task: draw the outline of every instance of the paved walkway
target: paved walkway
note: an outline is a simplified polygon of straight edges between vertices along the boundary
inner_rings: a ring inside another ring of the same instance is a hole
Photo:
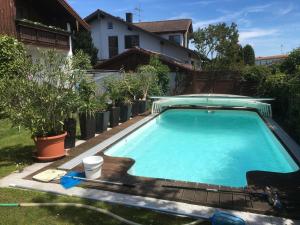
[[[92,189],[87,189],[76,187],[66,190],[61,185],[53,183],[42,183],[24,179],[24,178],[38,170],[50,165],[52,163],[37,163],[27,167],[20,173],[14,173],[0,180],[0,187],[12,187],[33,190],[51,193],[78,197],[102,201],[112,203],[134,206],[163,211],[163,212],[176,213],[183,215],[196,217],[199,216],[207,216],[213,214],[214,211],[219,209],[210,207],[195,205],[184,203],[158,199],[147,197],[136,196]],[[300,225],[300,221],[295,221],[287,219],[245,212],[233,211],[227,211],[244,219],[248,225]]]

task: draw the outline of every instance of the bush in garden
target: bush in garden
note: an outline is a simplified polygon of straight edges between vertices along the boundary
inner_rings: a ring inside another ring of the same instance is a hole
[[[104,80],[104,87],[106,90],[110,99],[112,102],[112,106],[115,107],[117,103],[121,100],[122,94],[122,80],[118,79],[120,78],[113,77],[109,77]]]
[[[34,137],[44,137],[62,134],[64,121],[73,111],[73,102],[75,94],[75,86],[81,78],[82,72],[76,68],[72,68],[71,64],[68,58],[52,50],[41,52],[41,57],[38,58],[30,68],[30,73],[25,73],[20,77],[10,79],[11,85],[6,87],[7,110],[10,118],[14,125],[21,126],[29,129]]]
[[[14,38],[7,36],[0,36],[0,118],[5,117],[6,104],[6,100],[5,96],[6,88],[11,82],[11,78],[14,78],[24,76],[29,69],[30,63],[27,58],[25,50],[23,45]]]
[[[289,54],[288,58],[284,60],[280,67],[282,72],[289,74],[293,74],[297,73],[298,70],[299,72],[300,62],[300,47],[294,50]]]
[[[161,63],[161,62],[157,56],[152,56],[150,59],[149,65],[154,67],[156,70],[157,77],[158,79],[158,83],[161,87],[161,89],[163,94],[167,94],[170,88],[169,85],[169,79],[170,81],[169,75],[170,71],[169,67]]]
[[[140,80],[140,88],[142,95],[142,100],[146,100],[149,95],[160,95],[162,92],[161,87],[158,82],[157,72],[156,68],[150,65],[146,65],[139,67],[137,73]]]
[[[73,48],[74,52],[81,50],[85,53],[89,55],[91,60],[92,65],[94,65],[97,63],[98,57],[97,59],[98,50],[94,45],[92,40],[91,33],[87,31],[79,31],[81,32],[77,32],[74,36],[74,42]]]
[[[266,78],[267,76],[271,75],[271,71],[268,67],[264,66],[246,66],[242,69],[241,73],[242,81],[255,82],[259,83],[260,82]]]

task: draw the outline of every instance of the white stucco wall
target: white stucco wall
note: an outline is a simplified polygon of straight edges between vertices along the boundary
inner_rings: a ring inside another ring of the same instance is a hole
[[[138,30],[129,30],[127,25],[121,22],[109,17],[105,17],[98,20],[96,19],[90,22],[92,36],[95,47],[99,49],[98,56],[99,60],[104,60],[109,58],[108,37],[111,36],[118,36],[119,54],[125,51],[125,35],[139,35],[140,43],[140,47],[144,49],[162,53],[174,58],[181,60],[182,62],[189,63],[191,62],[188,52],[185,49],[178,47],[166,42],[162,45],[160,39],[148,33]],[[108,29],[107,24],[109,21],[113,23],[113,29]]]

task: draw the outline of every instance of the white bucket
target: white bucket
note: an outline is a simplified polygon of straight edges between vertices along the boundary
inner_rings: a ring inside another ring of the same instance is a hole
[[[89,156],[91,157],[87,157],[82,160],[84,167],[85,171],[85,175],[87,179],[97,179],[101,177],[101,173],[103,162],[103,158],[100,156]]]

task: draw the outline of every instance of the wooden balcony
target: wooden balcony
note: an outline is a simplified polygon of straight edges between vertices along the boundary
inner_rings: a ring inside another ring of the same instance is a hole
[[[70,33],[68,31],[57,28],[54,28],[39,24],[27,21],[21,20],[17,20],[16,23],[17,31],[19,40],[24,43],[33,45],[41,47],[45,47],[59,49],[68,50],[69,48],[69,37]]]

